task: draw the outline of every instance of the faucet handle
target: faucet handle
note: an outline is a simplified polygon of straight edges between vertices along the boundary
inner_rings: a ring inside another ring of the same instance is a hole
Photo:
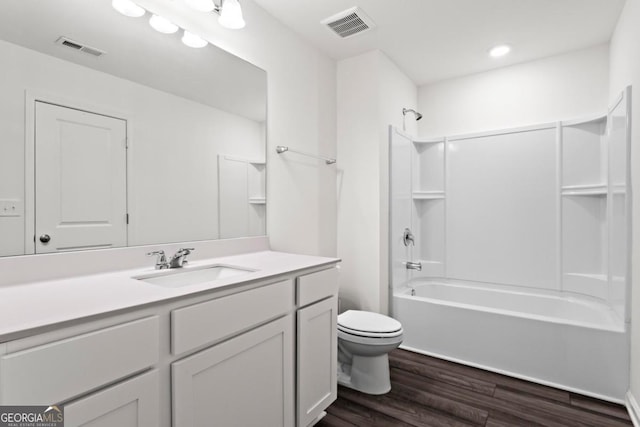
[[[183,255],[183,264],[187,263],[188,262],[187,257],[190,253],[196,249],[194,248],[183,248],[179,250],[179,252],[181,251]]]
[[[176,252],[171,259],[170,264],[170,268],[179,268],[183,267],[183,265],[187,263],[187,257],[191,252],[195,250],[195,248],[179,248]]]
[[[168,266],[165,253],[162,249],[157,251],[153,251],[146,254],[148,256],[157,256],[156,263],[155,265],[156,269],[160,269],[168,267]]]

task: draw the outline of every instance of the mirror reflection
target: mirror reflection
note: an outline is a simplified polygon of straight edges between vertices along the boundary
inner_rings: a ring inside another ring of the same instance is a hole
[[[25,0],[0,2],[0,55],[2,59],[0,136],[0,255],[15,255],[261,235],[265,234],[265,172],[266,72],[212,45],[197,49],[184,46],[178,34],[166,35],[155,31],[148,25],[149,13],[143,18],[127,18],[112,9],[110,0],[76,0],[54,1]]]

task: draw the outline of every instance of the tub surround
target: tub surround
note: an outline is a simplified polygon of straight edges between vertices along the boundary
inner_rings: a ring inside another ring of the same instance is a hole
[[[628,385],[629,345],[630,245],[631,192],[629,175],[631,87],[626,88],[604,114],[515,128],[434,138],[416,138],[390,127],[391,167],[391,207],[390,238],[393,299],[393,315],[403,324],[405,335],[404,347],[412,350],[619,403],[623,402]],[[415,237],[415,246],[406,243],[402,238],[407,228]]]

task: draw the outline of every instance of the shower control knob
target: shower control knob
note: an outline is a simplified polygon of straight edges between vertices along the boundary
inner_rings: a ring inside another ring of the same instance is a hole
[[[405,228],[404,232],[403,233],[403,242],[405,246],[409,246],[409,242],[410,243],[414,246],[415,246],[415,241],[414,236],[409,228]]]
[[[40,236],[39,239],[42,243],[48,243],[51,239],[50,235],[46,234],[44,234]]]

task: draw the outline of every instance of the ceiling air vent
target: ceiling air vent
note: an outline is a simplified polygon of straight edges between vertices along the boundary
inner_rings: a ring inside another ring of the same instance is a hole
[[[375,25],[371,19],[358,7],[353,7],[330,17],[320,22],[325,25],[330,29],[330,30],[342,38],[347,38],[371,29],[375,27]]]
[[[61,35],[56,41],[57,44],[97,57],[103,56],[106,52],[97,48],[86,45],[70,39]]]

